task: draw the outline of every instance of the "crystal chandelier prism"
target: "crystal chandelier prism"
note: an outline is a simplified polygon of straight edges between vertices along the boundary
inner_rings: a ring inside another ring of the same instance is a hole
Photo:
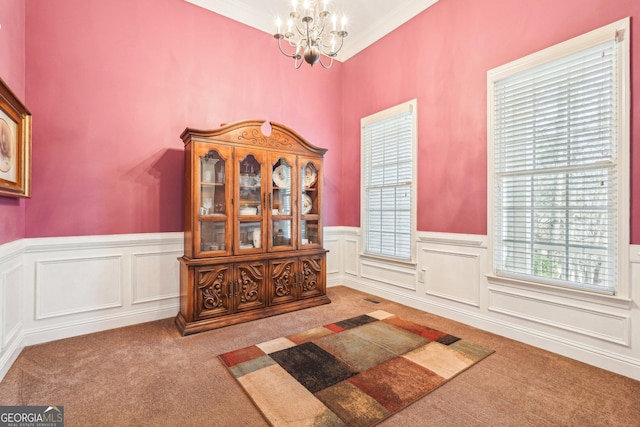
[[[281,53],[294,60],[295,69],[301,68],[303,60],[312,66],[318,62],[325,69],[331,68],[334,59],[343,46],[344,39],[348,34],[345,28],[347,20],[345,15],[339,21],[337,16],[328,9],[328,0],[306,0],[299,6],[297,0],[292,0],[292,9],[286,22],[286,32],[282,32],[283,22],[278,17],[276,24],[278,28],[274,38],[278,40],[278,46]],[[323,62],[322,55],[329,58],[328,65]]]

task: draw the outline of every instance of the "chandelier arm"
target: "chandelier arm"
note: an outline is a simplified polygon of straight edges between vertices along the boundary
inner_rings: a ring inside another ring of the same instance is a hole
[[[277,38],[278,40],[278,46],[281,53],[287,57],[295,59],[301,55],[297,54],[297,49],[295,53],[291,54],[286,53],[282,48],[281,45],[281,38]]]
[[[331,56],[337,54],[337,52],[341,49],[342,45],[339,46],[337,50],[333,51],[334,50],[331,50],[332,45],[322,40],[321,46],[318,46],[322,53],[326,55],[327,56]]]
[[[295,25],[294,26],[299,35],[300,36],[304,38],[306,33],[308,29],[308,23],[304,23],[305,29],[301,29],[297,22],[293,24]]]
[[[295,48],[297,47],[297,42],[295,42],[291,39],[287,39],[287,41],[290,47]]]
[[[324,64],[322,60],[322,57],[325,55],[320,55],[319,60],[320,65],[325,69],[329,69],[332,67],[333,61],[334,60],[333,56],[329,56],[330,60],[329,64],[327,65]]]
[[[326,24],[326,17],[321,20],[322,24],[320,29],[318,33],[318,37],[321,38],[320,36],[324,33],[325,28]]]
[[[331,52],[332,55],[336,55],[342,48],[343,47],[344,37],[339,37],[340,39],[340,44],[336,50]]]

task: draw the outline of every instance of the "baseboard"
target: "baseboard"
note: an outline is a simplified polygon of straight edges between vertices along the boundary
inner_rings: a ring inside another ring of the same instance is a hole
[[[151,233],[145,234],[110,235],[25,239],[0,246],[0,380],[6,374],[24,347],[60,339],[176,316],[179,310],[179,271],[177,258],[183,255],[183,233]]]
[[[576,341],[565,341],[556,336],[514,324],[471,313],[448,306],[390,290],[375,284],[345,279],[342,285],[402,304],[423,311],[447,318],[480,329],[527,344],[626,376],[640,380],[640,360],[580,343]]]
[[[341,284],[367,293],[457,321],[635,379],[640,379],[640,336],[631,334],[640,318],[640,309],[637,302],[640,295],[635,287],[631,299],[604,298],[538,289],[512,288],[489,282],[487,278],[487,236],[423,232],[418,233],[416,244],[416,265],[413,273],[409,267],[401,274],[370,257],[360,257],[360,241],[358,229],[342,227],[340,241],[342,270],[331,277],[330,284],[334,286]],[[629,275],[631,283],[640,283],[640,245],[630,245]]]
[[[25,346],[23,343],[24,339],[21,333],[17,338],[10,343],[7,347],[5,347],[0,355],[0,381],[2,380],[18,357]]]
[[[163,307],[134,311],[129,311],[125,313],[107,316],[96,316],[88,320],[62,323],[48,326],[32,328],[24,334],[24,347],[28,346],[71,337],[84,335],[116,328],[124,327],[169,318],[175,318],[179,310],[179,303],[174,303]]]
[[[327,227],[324,231],[326,248],[330,251],[327,257],[327,287],[343,285],[541,348],[636,379],[640,381],[640,338],[631,334],[640,318],[638,288],[628,304],[605,304],[519,289],[507,289],[488,284],[484,269],[486,257],[486,237],[443,233],[420,233],[416,242],[417,259],[415,267],[389,269],[384,263],[378,265],[369,258],[363,263],[359,256],[360,234],[356,227]],[[49,341],[176,316],[179,309],[179,275],[177,258],[183,253],[182,232],[144,234],[27,239],[0,245],[0,380],[6,374],[24,347]],[[630,275],[632,283],[640,283],[640,246],[630,245]],[[513,301],[521,305],[501,309]],[[576,313],[582,317],[568,321]],[[504,300],[490,300],[498,295]]]

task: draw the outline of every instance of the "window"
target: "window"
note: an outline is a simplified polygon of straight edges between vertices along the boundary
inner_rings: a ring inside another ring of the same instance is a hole
[[[495,275],[537,283],[575,288],[586,291],[614,294],[621,292],[618,285],[624,283],[624,263],[629,241],[629,165],[628,49],[629,27],[628,20],[623,20],[488,72],[489,134],[489,233],[492,243],[493,270]]]
[[[415,221],[414,195],[415,187],[416,101],[413,100],[361,119],[362,159],[362,198],[361,207],[364,242],[363,246],[365,254],[392,258],[404,261],[412,261]]]

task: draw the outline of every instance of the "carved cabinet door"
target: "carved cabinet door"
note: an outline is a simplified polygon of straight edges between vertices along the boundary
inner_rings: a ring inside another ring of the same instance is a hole
[[[231,272],[227,265],[220,265],[196,269],[196,280],[195,317],[200,319],[226,315],[231,313],[233,308],[231,296],[232,283]]]
[[[233,298],[235,302],[236,311],[246,311],[266,307],[266,301],[265,289],[266,285],[266,273],[265,262],[261,261],[254,261],[252,262],[245,262],[234,264],[234,275],[235,279],[234,284]]]
[[[298,260],[295,258],[278,259],[270,262],[270,270],[271,280],[269,283],[269,290],[271,301],[273,305],[294,301],[298,298],[296,290],[298,274]]]
[[[325,293],[325,285],[324,281],[325,273],[325,255],[323,254],[299,257],[300,272],[299,299],[314,297]]]

